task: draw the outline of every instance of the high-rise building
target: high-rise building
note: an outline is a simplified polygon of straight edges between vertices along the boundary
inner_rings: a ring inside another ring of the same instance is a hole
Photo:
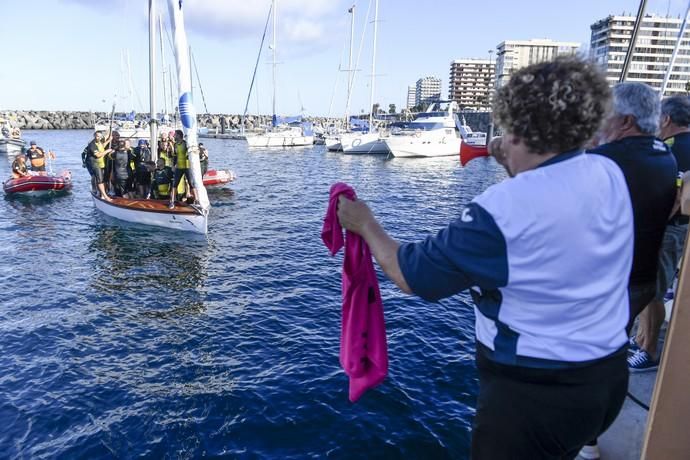
[[[441,96],[441,79],[433,76],[426,76],[428,77],[421,78],[417,80],[416,84],[415,105],[426,104],[431,102],[440,100]]]
[[[581,44],[574,42],[558,42],[547,39],[532,39],[523,41],[513,40],[507,40],[501,43],[497,47],[496,76],[496,87],[500,87],[506,84],[513,72],[523,67],[537,63],[550,60],[560,55],[571,55],[576,53]]]
[[[406,109],[410,109],[415,106],[416,94],[416,87],[414,86],[408,86],[407,93],[407,98]]]
[[[625,81],[634,81],[646,83],[657,89],[661,88],[680,29],[682,19],[649,15],[643,18],[638,34],[635,48]],[[629,45],[636,18],[632,16],[609,16],[591,25],[590,57],[602,66],[606,73],[607,79],[612,85],[618,81],[622,72],[623,64]],[[690,77],[690,30],[686,30],[664,95],[686,94],[686,86]]]
[[[476,110],[490,107],[490,99],[495,81],[495,67],[494,63],[487,59],[461,59],[452,61],[450,66],[449,99],[456,101],[461,108],[474,109]]]

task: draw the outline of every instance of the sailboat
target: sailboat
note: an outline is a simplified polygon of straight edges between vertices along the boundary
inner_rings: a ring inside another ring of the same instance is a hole
[[[297,117],[280,117],[276,115],[276,42],[277,0],[273,0],[270,12],[272,16],[272,71],[273,89],[272,106],[273,112],[271,129],[263,133],[255,134],[246,134],[244,137],[250,147],[288,147],[313,145],[314,141],[313,131],[310,123],[303,122],[301,116]]]
[[[168,6],[173,33],[178,80],[179,106],[180,115],[187,142],[192,185],[196,191],[197,205],[192,205],[176,202],[171,205],[165,200],[113,198],[111,202],[104,200],[96,193],[92,195],[95,207],[105,214],[124,221],[184,231],[206,234],[210,206],[207,194],[202,181],[197,138],[197,126],[196,115],[191,96],[191,71],[189,65],[189,55],[182,11],[182,2],[178,0],[168,0]],[[150,141],[152,146],[156,146],[155,96],[156,92],[155,67],[155,0],[149,0],[149,61],[151,122],[150,127]]]
[[[390,151],[384,140],[382,140],[379,132],[374,129],[374,115],[373,110],[374,100],[375,78],[376,50],[378,15],[379,0],[375,0],[375,14],[373,24],[372,66],[370,88],[370,114],[368,124],[368,129],[363,131],[346,133],[342,134],[340,140],[341,148],[344,153],[355,154],[388,154]]]

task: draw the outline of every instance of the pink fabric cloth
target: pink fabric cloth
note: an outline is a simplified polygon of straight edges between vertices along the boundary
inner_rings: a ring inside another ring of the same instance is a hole
[[[349,400],[355,403],[367,390],[376,386],[384,380],[388,369],[387,345],[382,301],[369,247],[364,240],[357,234],[347,231],[345,240],[337,215],[338,197],[342,194],[352,200],[357,199],[353,188],[343,183],[336,183],[331,186],[329,204],[321,234],[323,242],[334,256],[344,245],[345,249],[342,277],[342,317],[340,355],[340,363],[350,379],[349,388]]]

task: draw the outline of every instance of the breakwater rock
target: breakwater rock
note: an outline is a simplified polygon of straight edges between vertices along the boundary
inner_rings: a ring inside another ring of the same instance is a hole
[[[8,119],[21,129],[92,129],[98,120],[107,120],[111,113],[84,111],[0,111],[0,118]],[[199,126],[220,133],[239,129],[242,122],[242,116],[230,114],[198,114],[197,118]],[[491,116],[490,112],[474,112],[466,111],[460,113],[464,116],[468,125],[475,131],[487,132]],[[245,124],[246,130],[251,130],[269,125],[271,121],[271,115],[248,115]],[[305,117],[305,120],[310,121],[317,127],[324,128],[335,123],[340,124],[342,119],[319,117]],[[135,121],[145,122],[149,119],[148,114],[140,113],[135,115]],[[116,113],[115,115],[122,118],[126,117],[128,113]]]
[[[21,129],[92,129],[98,120],[106,120],[110,117],[110,113],[102,112],[78,111],[0,111],[0,118],[8,119]],[[197,118],[199,126],[220,132],[239,129],[242,121],[241,115],[223,114],[199,114]],[[271,115],[248,115],[246,121],[246,128],[250,130],[256,128],[267,125],[271,123]],[[334,118],[316,117],[305,117],[306,120],[311,121],[314,125],[324,127],[336,121]],[[148,114],[140,113],[135,115],[135,121],[147,122]],[[127,113],[116,113],[115,115],[122,118],[127,117]]]

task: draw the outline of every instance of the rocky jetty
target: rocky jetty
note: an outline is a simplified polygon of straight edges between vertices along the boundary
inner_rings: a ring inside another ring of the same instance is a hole
[[[95,122],[100,119],[107,119],[111,113],[83,111],[0,111],[0,118],[10,119],[21,129],[93,129]],[[207,128],[211,131],[221,133],[239,129],[241,124],[241,115],[223,114],[199,114],[197,117],[199,126]],[[461,112],[465,117],[467,123],[473,130],[486,132],[490,121],[490,112]],[[272,117],[268,115],[247,115],[245,128],[250,131],[257,128],[269,125]],[[336,122],[340,122],[340,119],[321,117],[305,117],[306,120],[311,121],[316,127],[326,127]],[[136,120],[143,121],[148,119],[148,114],[141,113],[136,115]],[[127,113],[116,113],[117,116],[125,117]]]
[[[9,119],[21,129],[93,129],[95,122],[100,119],[107,119],[111,113],[80,111],[76,112],[66,111],[0,111],[0,118]],[[204,127],[221,132],[238,129],[241,124],[241,115],[223,114],[199,114],[197,118],[200,127]],[[248,115],[245,126],[249,130],[270,124],[272,116],[264,115]],[[326,126],[336,120],[323,117],[305,117],[318,126]],[[143,121],[148,119],[148,114],[136,114],[136,121]],[[116,116],[123,117],[127,115],[126,113],[116,113]]]

